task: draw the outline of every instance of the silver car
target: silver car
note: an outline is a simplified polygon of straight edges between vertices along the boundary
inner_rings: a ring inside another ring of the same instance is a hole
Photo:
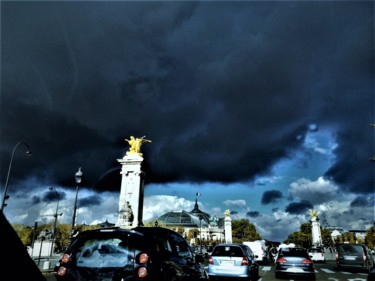
[[[232,243],[230,244],[219,244],[214,247],[212,253],[209,257],[208,264],[208,273],[210,280],[215,280],[221,278],[228,278],[250,280],[258,280],[259,276],[259,267],[255,256],[250,248],[246,245],[238,243]]]
[[[303,281],[304,280],[316,280],[314,265],[306,249],[298,247],[283,247],[279,249],[275,265],[275,279],[281,278],[287,276],[294,276],[304,277]]]

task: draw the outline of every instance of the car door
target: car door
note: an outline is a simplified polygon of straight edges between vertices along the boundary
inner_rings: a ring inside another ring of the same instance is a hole
[[[246,246],[245,249],[245,253],[248,258],[248,259],[250,263],[249,265],[250,269],[250,275],[252,276],[256,275],[257,270],[258,266],[255,255],[252,251],[250,247]]]
[[[170,233],[168,239],[172,252],[171,258],[170,259],[171,265],[173,268],[172,272],[175,271],[175,277],[179,280],[189,280],[207,279],[207,275],[204,268],[201,264],[196,262],[194,254],[185,239],[176,233]]]

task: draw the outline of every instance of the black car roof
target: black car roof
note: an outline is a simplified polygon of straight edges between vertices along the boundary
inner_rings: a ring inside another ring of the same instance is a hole
[[[176,232],[170,229],[161,227],[150,227],[142,226],[138,226],[131,229],[133,230],[142,233],[147,235],[147,234],[166,233],[176,233]]]
[[[125,229],[118,227],[104,227],[106,228],[101,228],[89,230],[87,230],[80,232],[74,237],[73,241],[77,240],[84,238],[97,236],[98,234],[109,235],[107,236],[114,235],[139,235],[143,236],[143,234],[129,229]]]
[[[161,227],[154,227],[138,226],[131,229],[126,229],[119,227],[109,227],[101,228],[90,230],[83,231],[77,234],[77,236],[73,240],[73,245],[75,240],[88,239],[94,238],[96,236],[101,235],[99,236],[133,235],[137,235],[141,237],[149,237],[162,236],[166,235],[170,233],[178,233],[170,229],[165,228]]]

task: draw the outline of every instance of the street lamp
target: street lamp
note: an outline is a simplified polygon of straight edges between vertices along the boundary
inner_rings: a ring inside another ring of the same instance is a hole
[[[76,188],[76,192],[74,206],[72,222],[71,233],[71,239],[72,241],[74,230],[76,217],[77,201],[78,197],[79,185],[80,184],[82,180],[83,174],[81,170],[83,168],[79,167],[77,172],[75,174],[75,180],[77,185]]]
[[[52,256],[53,252],[54,244],[56,240],[56,235],[57,221],[57,217],[62,215],[62,213],[58,214],[59,203],[60,197],[58,193],[54,187],[50,187],[49,189],[50,191],[54,191],[57,197],[57,202],[56,211],[54,215],[55,220],[54,221],[54,226],[52,236],[52,242],[50,256]]]
[[[23,144],[27,149],[26,154],[27,156],[31,156],[32,154],[30,150],[29,146],[26,142],[22,141],[19,141],[14,147],[12,153],[10,162],[7,175],[4,191],[2,199],[1,207],[0,211],[3,212],[4,207],[6,206],[5,202],[9,197],[7,194],[9,178],[11,170],[13,160],[15,151],[19,145]]]

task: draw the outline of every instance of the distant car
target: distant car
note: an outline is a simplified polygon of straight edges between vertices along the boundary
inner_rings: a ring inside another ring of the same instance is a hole
[[[266,264],[269,262],[267,248],[264,240],[258,240],[254,241],[244,241],[243,244],[244,244],[250,247],[250,248],[256,257],[258,264]]]
[[[203,265],[204,257],[200,255],[196,255],[183,237],[172,230],[160,227],[136,227],[131,230],[115,227],[111,228],[103,228],[80,232],[74,239],[54,269],[56,279],[60,281],[76,281],[109,280],[113,281],[128,280],[182,280],[209,281],[208,275]]]
[[[228,278],[248,280],[258,280],[259,276],[259,266],[251,249],[247,246],[243,244],[237,243],[232,243],[228,244],[219,244],[214,247],[211,255],[208,260],[208,274],[211,281],[213,281],[222,278]]]
[[[336,246],[336,264],[339,269],[347,268],[352,269],[357,269],[362,270],[368,273],[370,272],[370,270],[374,265],[373,255],[367,246],[363,244],[347,244],[343,243],[345,244],[340,244]]]
[[[367,281],[375,281],[375,264],[370,270],[370,271],[367,277]]]
[[[305,248],[297,247],[286,247],[284,248],[280,248],[278,252],[277,258],[275,264],[275,278],[280,278],[286,276],[295,276],[304,277],[303,281],[304,280],[314,280],[316,279],[314,266],[313,262]]]
[[[325,253],[324,253],[323,249],[319,248],[309,248],[307,251],[311,259],[315,262],[321,262],[325,263],[326,261],[325,257]]]

